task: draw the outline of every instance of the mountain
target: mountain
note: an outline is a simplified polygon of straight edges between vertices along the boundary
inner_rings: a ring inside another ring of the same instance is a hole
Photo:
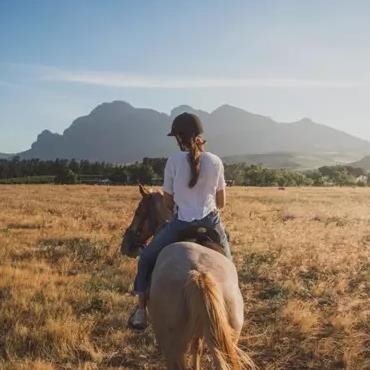
[[[40,134],[29,150],[19,154],[24,158],[34,158],[47,159],[66,158],[87,159],[93,161],[122,162],[129,162],[141,159],[145,156],[160,157],[170,153],[172,147],[170,140],[165,140],[169,125],[169,119],[168,115],[149,109],[134,108],[129,104],[118,100],[111,103],[104,103],[95,108],[89,115],[77,118],[61,135],[45,130]]]
[[[358,155],[349,153],[322,153],[318,152],[314,153],[298,153],[292,152],[288,153],[284,152],[274,152],[276,153],[258,154],[252,154],[231,156],[223,157],[223,161],[228,164],[245,163],[249,165],[254,164],[259,164],[269,168],[285,168],[299,170],[318,168],[322,166],[330,166],[348,164],[352,160],[358,157]]]
[[[358,167],[368,171],[370,171],[370,155],[368,156],[366,156],[360,160],[355,162],[350,163],[349,165],[354,167]]]
[[[184,111],[197,113],[204,123],[208,144],[207,148],[223,157],[248,155],[258,153],[264,154],[271,153],[270,157],[280,153],[317,153],[338,155],[346,159],[355,160],[370,153],[370,143],[324,125],[313,122],[307,118],[291,123],[279,123],[267,117],[251,113],[229,105],[223,105],[210,113],[184,105],[174,108],[169,116],[151,109],[136,108],[125,102],[116,101],[109,103],[103,103],[86,116],[77,118],[62,134],[56,134],[46,130],[40,133],[30,149],[18,155],[24,158],[38,158],[43,159],[70,158],[117,162],[130,162],[147,157],[164,157],[176,149],[175,141],[167,136],[173,118]]]
[[[15,155],[12,154],[0,153],[0,159],[9,159],[13,156]]]
[[[211,145],[217,148],[217,152],[223,156],[262,153],[289,152],[324,153],[355,153],[357,157],[359,153],[370,153],[370,142],[355,137],[338,130],[314,122],[307,118],[291,123],[279,123],[268,117],[250,113],[241,109],[228,105],[223,105],[210,114],[203,111],[198,111],[186,106],[176,108],[172,111],[171,118],[184,111],[191,111],[199,115],[207,127],[207,136]]]

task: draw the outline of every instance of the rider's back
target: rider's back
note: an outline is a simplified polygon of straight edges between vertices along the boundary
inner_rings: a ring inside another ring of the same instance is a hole
[[[178,151],[169,157],[166,164],[163,189],[168,193],[174,195],[174,200],[178,208],[177,211],[178,219],[185,221],[200,220],[216,208],[215,197],[216,192],[225,187],[224,172],[222,161],[218,156],[209,152],[202,152],[200,158],[200,171],[198,180],[194,187],[189,187],[189,180],[191,177],[191,172],[189,164],[189,152]]]

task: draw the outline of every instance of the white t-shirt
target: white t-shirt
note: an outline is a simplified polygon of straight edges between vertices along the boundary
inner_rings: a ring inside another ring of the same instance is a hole
[[[216,203],[215,196],[217,191],[225,188],[226,184],[224,178],[224,168],[221,159],[216,155],[209,152],[205,152],[201,153],[200,162],[200,174],[196,184],[192,189],[188,186],[191,176],[191,172],[188,157],[188,152],[179,151],[169,157],[166,163],[164,174],[164,179],[163,190],[174,196],[174,201],[178,208],[177,213],[179,219],[185,221],[200,220],[216,209]]]

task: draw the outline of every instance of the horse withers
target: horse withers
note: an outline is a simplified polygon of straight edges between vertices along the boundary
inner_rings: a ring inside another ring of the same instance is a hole
[[[248,368],[253,369],[254,365],[248,355],[238,348],[237,344],[243,324],[243,299],[239,288],[237,272],[233,263],[218,251],[190,241],[180,241],[169,245],[163,249],[159,255],[152,274],[148,307],[150,318],[156,339],[165,358],[168,370],[187,370],[187,353],[192,352],[192,369],[200,370],[200,361],[205,343],[214,361],[214,367],[219,370],[239,370]],[[139,186],[142,197],[131,224],[124,234],[121,251],[125,255],[134,256],[139,254],[138,250],[160,227],[162,223],[169,219],[170,215],[164,204],[163,195],[159,192],[153,192]]]

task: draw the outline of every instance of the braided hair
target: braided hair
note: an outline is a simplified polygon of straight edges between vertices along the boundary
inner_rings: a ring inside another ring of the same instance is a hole
[[[189,149],[188,157],[188,161],[190,166],[191,176],[188,185],[191,189],[195,186],[198,180],[200,172],[200,161],[201,151],[198,146],[196,141],[196,137],[192,136],[176,135],[176,138],[181,149],[181,150],[186,151],[184,150]]]

